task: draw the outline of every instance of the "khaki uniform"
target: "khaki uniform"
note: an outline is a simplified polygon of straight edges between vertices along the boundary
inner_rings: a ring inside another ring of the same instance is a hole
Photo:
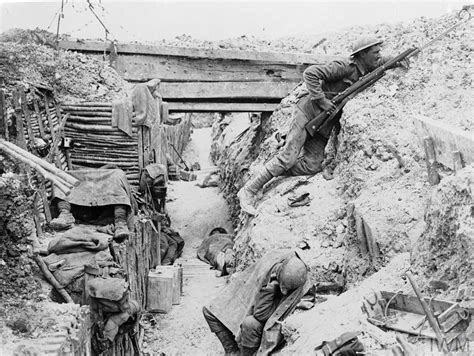
[[[278,275],[279,270],[286,259],[297,256],[295,252],[272,251],[263,256],[259,261],[242,272],[233,276],[230,283],[223,290],[219,296],[211,301],[208,306],[203,308],[203,313],[212,331],[216,333],[225,333],[230,348],[236,345],[236,339],[242,347],[259,348],[258,354],[268,355],[282,340],[279,321],[284,320],[296,307],[301,298],[309,289],[311,284],[308,276],[304,285],[285,296],[281,293],[280,288],[270,282]]]
[[[286,144],[280,152],[265,165],[268,170],[274,177],[281,176],[311,175],[321,171],[324,158],[324,149],[333,126],[319,130],[315,136],[310,136],[305,129],[305,125],[322,111],[316,101],[324,97],[331,99],[354,83],[367,72],[360,62],[353,60],[337,60],[325,65],[312,65],[305,70],[303,78],[306,89],[295,106],[291,127],[286,139]],[[333,122],[338,123],[340,115]]]

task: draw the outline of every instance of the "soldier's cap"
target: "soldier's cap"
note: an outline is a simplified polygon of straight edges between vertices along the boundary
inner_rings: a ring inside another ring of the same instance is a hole
[[[383,40],[375,37],[364,37],[359,39],[354,43],[353,47],[353,51],[350,55],[351,57],[360,52],[373,46],[378,45],[383,43]]]

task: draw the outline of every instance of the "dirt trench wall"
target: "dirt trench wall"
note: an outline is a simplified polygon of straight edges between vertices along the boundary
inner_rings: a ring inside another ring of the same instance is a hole
[[[334,157],[335,169],[335,180],[325,181],[318,175],[310,179],[292,177],[275,179],[267,185],[258,200],[257,215],[254,219],[240,214],[236,193],[278,150],[274,136],[276,132],[287,133],[291,120],[292,105],[300,88],[295,88],[282,102],[269,119],[257,128],[251,128],[239,135],[225,119],[215,125],[214,154],[216,164],[221,166],[222,188],[230,205],[234,222],[238,228],[236,246],[244,264],[272,248],[286,249],[307,245],[305,251],[316,274],[324,279],[324,272],[342,275],[349,282],[354,282],[375,271],[399,253],[410,251],[425,229],[424,213],[432,188],[428,183],[423,151],[418,146],[411,119],[412,115],[421,114],[470,132],[472,126],[467,118],[472,109],[472,101],[467,98],[471,83],[469,79],[472,66],[468,55],[472,49],[472,23],[468,23],[435,43],[412,61],[409,70],[395,69],[387,72],[386,76],[372,87],[359,94],[346,105],[341,120],[342,128],[337,138],[336,152],[328,147],[326,152]],[[410,45],[424,43],[432,34],[456,21],[454,14],[435,20],[420,19],[410,23],[381,26],[378,35],[384,35],[387,39],[383,49],[384,55],[395,54]],[[373,29],[358,29],[332,37],[333,47],[338,48]],[[288,208],[287,196],[308,191],[313,199],[308,207]],[[292,184],[301,184],[292,192],[284,194]],[[452,175],[452,171],[440,169],[443,177]]]
[[[31,253],[29,238],[35,233],[35,227],[32,211],[34,190],[28,184],[13,173],[5,174],[0,177],[0,262],[2,269],[2,273],[0,273],[0,299],[4,301],[10,301],[26,299],[30,297],[36,298],[41,292],[41,288],[37,280],[33,277],[32,272],[38,269],[33,260],[29,258],[29,252]],[[2,156],[0,156],[0,160],[4,161]]]
[[[270,249],[288,249],[304,247],[304,255],[311,267],[315,280],[344,279],[348,282],[354,282],[366,275],[372,273],[397,253],[407,251],[423,229],[423,205],[428,184],[423,181],[424,163],[415,161],[412,156],[420,158],[419,149],[414,145],[404,146],[412,137],[404,137],[406,129],[403,125],[385,125],[386,118],[368,115],[378,97],[358,102],[358,110],[346,109],[342,119],[343,127],[338,137],[338,149],[335,157],[336,167],[334,180],[326,181],[319,175],[312,177],[280,177],[267,184],[258,203],[258,214],[254,219],[240,213],[236,193],[249,177],[255,174],[278,151],[274,134],[278,132],[286,133],[291,123],[292,105],[300,88],[296,88],[281,104],[269,119],[264,120],[257,129],[237,130],[229,120],[224,118],[214,126],[214,158],[221,167],[222,188],[231,208],[238,230],[236,241],[237,254],[243,267]],[[288,196],[309,191],[312,200],[309,206],[290,208],[287,203]],[[365,225],[364,233],[360,232],[359,224]],[[404,160],[402,168],[398,159],[399,155]],[[374,246],[369,250],[367,240]]]
[[[80,355],[90,355],[90,330],[89,307],[72,304],[59,304],[50,301],[46,294],[51,289],[46,286],[46,282],[41,280],[41,272],[32,258],[32,242],[37,236],[33,212],[33,204],[35,191],[30,178],[14,173],[3,173],[15,169],[11,162],[0,154],[0,231],[0,354],[5,355],[57,354]]]
[[[429,204],[425,214],[426,228],[416,244],[412,254],[412,263],[415,269],[429,280],[439,280],[448,283],[451,292],[455,292],[456,285],[473,283],[474,221],[473,201],[474,181],[474,166],[472,165],[459,171],[457,175],[449,178],[443,179],[430,198]]]

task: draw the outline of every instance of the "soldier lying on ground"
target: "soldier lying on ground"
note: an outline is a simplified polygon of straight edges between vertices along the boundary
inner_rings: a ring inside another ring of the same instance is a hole
[[[51,229],[62,230],[71,228],[74,224],[77,218],[88,223],[100,225],[113,224],[113,234],[116,241],[120,242],[129,237],[128,220],[131,216],[132,208],[135,204],[131,193],[131,189],[124,172],[119,169],[95,169],[73,170],[67,172],[80,181],[79,185],[73,188],[67,197],[58,190],[53,188],[53,199],[57,204],[59,212],[59,216],[50,222]]]
[[[219,296],[212,300],[208,306],[203,308],[203,314],[211,330],[218,337],[224,348],[226,355],[252,355],[257,352],[267,354],[276,348],[282,341],[281,327],[280,322],[292,312],[300,300],[310,288],[310,284],[307,267],[295,252],[288,252],[272,251],[263,256],[260,260],[239,274],[234,274],[230,283],[222,291]]]
[[[203,241],[197,251],[197,257],[201,260],[209,264],[218,271],[218,277],[234,272],[235,260],[233,249],[234,243],[233,239],[235,235],[229,234],[224,228],[219,227],[212,229]]]
[[[333,126],[329,125],[312,136],[307,133],[305,126],[308,122],[322,112],[331,112],[336,108],[331,99],[354,83],[360,78],[373,70],[385,62],[382,58],[380,53],[382,41],[374,38],[362,39],[355,43],[349,60],[337,60],[325,65],[312,65],[303,72],[303,88],[298,97],[298,101],[295,106],[291,126],[286,138],[286,142],[282,150],[264,166],[262,170],[255,177],[248,181],[238,194],[242,211],[255,216],[254,200],[257,193],[262,187],[274,177],[283,176],[313,175],[323,170],[323,164],[325,148],[334,126],[338,131],[340,112],[333,121]],[[330,178],[328,172],[324,178]]]

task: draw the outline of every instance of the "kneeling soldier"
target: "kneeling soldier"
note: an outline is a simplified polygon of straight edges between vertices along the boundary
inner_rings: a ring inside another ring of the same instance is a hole
[[[225,287],[219,296],[210,302],[208,306],[203,308],[203,314],[212,332],[214,332],[221,342],[227,355],[252,355],[257,352],[267,354],[273,350],[283,339],[280,329],[280,322],[293,311],[303,295],[309,290],[310,284],[307,267],[295,252],[271,252],[262,257],[258,262],[248,268],[242,273],[233,275],[231,283]]]

